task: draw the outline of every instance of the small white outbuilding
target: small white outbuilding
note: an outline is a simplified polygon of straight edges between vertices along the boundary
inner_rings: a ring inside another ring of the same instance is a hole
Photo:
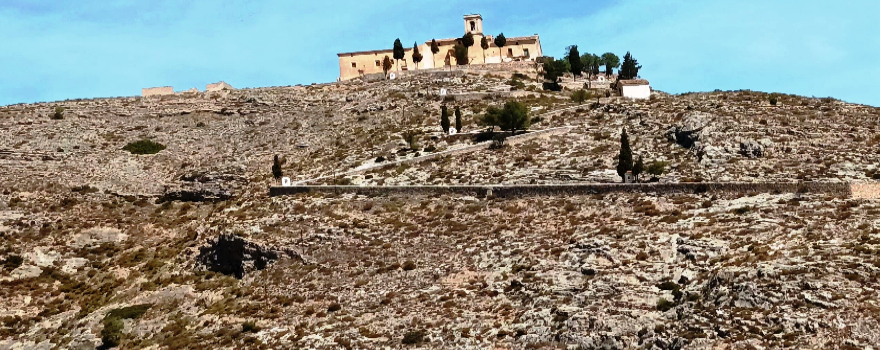
[[[621,96],[634,99],[649,99],[651,95],[651,89],[648,81],[643,79],[633,79],[631,80],[621,80],[617,82],[617,87]]]

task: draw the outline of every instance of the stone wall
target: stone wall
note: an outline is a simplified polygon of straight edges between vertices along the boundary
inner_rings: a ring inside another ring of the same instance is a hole
[[[364,195],[377,195],[400,194],[406,195],[425,194],[451,194],[480,196],[493,195],[497,197],[580,195],[615,193],[652,193],[663,194],[686,193],[803,193],[826,194],[849,199],[852,195],[849,183],[839,182],[772,182],[754,183],[734,182],[732,183],[640,183],[636,184],[608,183],[537,185],[469,185],[447,186],[364,186],[304,185],[284,187],[276,186],[270,187],[270,196],[276,196],[315,192],[320,193],[339,194],[352,193]]]
[[[447,66],[436,68],[399,71],[393,70],[388,73],[394,73],[397,79],[403,79],[414,76],[433,75],[437,75],[442,77],[453,76],[462,76],[468,73],[509,73],[520,72],[532,77],[534,76],[534,62],[528,61],[518,61],[514,62],[487,64],[476,64],[461,66]],[[385,79],[385,73],[380,71],[379,73],[369,73],[356,77],[367,82],[373,82],[380,81]]]
[[[145,97],[151,96],[170,95],[174,95],[173,87],[169,86],[164,87],[144,88],[142,90],[142,96]]]
[[[860,183],[851,183],[851,194],[852,198],[857,199],[880,199],[880,183],[858,182]]]

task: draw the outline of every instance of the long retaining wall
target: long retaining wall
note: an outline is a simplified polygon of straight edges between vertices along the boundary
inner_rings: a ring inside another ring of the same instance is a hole
[[[843,198],[871,199],[880,197],[880,183],[815,182],[758,182],[754,183],[744,182],[704,182],[702,183],[642,183],[634,184],[612,183],[556,184],[548,185],[467,185],[445,186],[347,186],[325,185],[301,185],[284,187],[278,186],[270,187],[270,196],[292,195],[302,193],[317,193],[340,194],[351,193],[369,196],[395,194],[412,195],[423,194],[449,194],[483,196],[492,195],[499,197],[516,197],[550,195],[581,195],[615,193],[656,193],[660,194],[693,193],[802,193],[825,194]]]

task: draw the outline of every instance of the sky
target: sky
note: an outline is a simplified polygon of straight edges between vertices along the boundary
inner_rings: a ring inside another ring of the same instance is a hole
[[[671,93],[743,89],[833,98],[880,107],[880,0],[558,0],[554,1],[492,0],[431,2],[392,0],[373,1],[233,0],[76,0],[0,0],[0,105],[85,98],[139,95],[142,87],[171,86],[180,91],[223,80],[237,88],[334,82],[339,73],[337,53],[389,48],[397,37],[405,44],[463,35],[463,14],[481,13],[486,34],[513,36],[540,34],[544,55],[562,58],[568,45],[578,45],[581,53],[613,52],[622,57],[628,50],[643,67],[639,73],[656,89]]]

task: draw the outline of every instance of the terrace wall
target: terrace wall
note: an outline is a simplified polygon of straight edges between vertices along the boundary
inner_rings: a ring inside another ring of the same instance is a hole
[[[276,186],[270,187],[270,196],[277,196],[311,192],[335,194],[353,193],[364,195],[377,195],[400,194],[404,195],[429,194],[449,194],[506,197],[580,195],[615,193],[650,193],[663,194],[686,193],[772,193],[776,194],[787,193],[802,193],[825,194],[843,198],[867,198],[861,193],[868,193],[863,186],[858,187],[862,197],[853,196],[852,184],[843,182],[771,182],[751,183],[739,182],[723,183],[711,182],[709,183],[642,183],[634,184],[612,183],[534,185],[525,184],[519,185],[471,185],[449,186],[346,186],[324,185],[304,185],[284,187]],[[875,185],[871,190],[877,196],[869,198],[880,198],[880,186]]]

